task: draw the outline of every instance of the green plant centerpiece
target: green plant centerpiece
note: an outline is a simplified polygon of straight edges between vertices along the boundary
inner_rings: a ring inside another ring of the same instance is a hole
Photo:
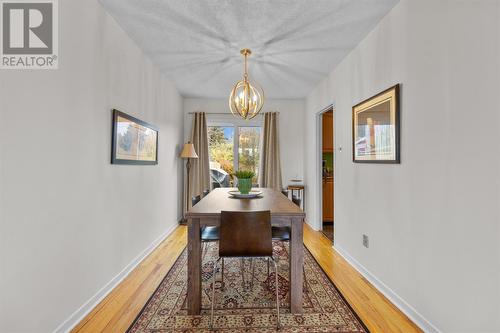
[[[252,181],[255,175],[255,173],[251,171],[243,170],[239,170],[234,173],[234,176],[236,176],[238,180],[238,190],[239,190],[241,194],[247,194],[250,192],[252,185]]]

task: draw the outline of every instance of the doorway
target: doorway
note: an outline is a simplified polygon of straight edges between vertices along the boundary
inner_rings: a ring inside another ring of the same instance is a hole
[[[322,202],[321,217],[321,229],[324,235],[330,239],[333,243],[334,237],[334,156],[334,116],[333,107],[330,107],[320,114],[321,130],[320,150],[321,162],[321,168],[320,172],[321,176],[321,195],[320,197]]]

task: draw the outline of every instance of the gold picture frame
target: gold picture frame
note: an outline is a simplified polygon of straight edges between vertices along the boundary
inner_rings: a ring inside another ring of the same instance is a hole
[[[358,163],[400,163],[400,127],[399,84],[396,85],[354,106],[352,116],[352,146],[353,162]]]

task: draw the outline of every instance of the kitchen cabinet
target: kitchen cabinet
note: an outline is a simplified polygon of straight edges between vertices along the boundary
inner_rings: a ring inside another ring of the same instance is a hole
[[[323,130],[322,139],[323,137],[322,144],[322,148],[323,152],[332,152],[333,150],[333,112],[327,112],[323,114],[322,123],[322,132]]]
[[[333,221],[334,211],[334,198],[333,177],[324,177],[323,180],[323,221]]]

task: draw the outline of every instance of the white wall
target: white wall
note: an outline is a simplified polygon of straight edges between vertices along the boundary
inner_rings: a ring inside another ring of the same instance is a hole
[[[267,112],[276,111],[280,112],[279,119],[279,130],[283,186],[286,186],[290,181],[296,177],[303,179],[303,129],[302,122],[305,109],[305,100],[300,99],[284,100],[279,100],[267,99],[261,112]],[[184,137],[186,142],[190,138],[192,126],[192,116],[188,113],[193,112],[219,113],[228,112],[228,119],[234,117],[230,114],[227,99],[212,99],[186,98],[184,101]],[[206,117],[210,120],[210,114]]]
[[[315,143],[315,113],[333,101],[336,111],[335,145],[344,147],[342,153],[337,152],[335,194],[335,227],[336,247],[355,260],[406,303],[423,326],[426,319],[442,332],[500,332],[500,278],[499,189],[500,151],[498,143],[499,124],[500,28],[500,3],[496,1],[470,1],[402,0],[346,58],[308,97],[305,117],[304,149],[306,183],[314,185],[316,174],[313,147]],[[402,121],[401,165],[353,164],[351,153],[351,114],[353,105],[395,84],[402,83],[401,103]],[[317,217],[310,204],[307,212],[311,223],[318,227]],[[370,249],[362,247],[362,233],[370,236]],[[309,185],[308,198],[314,197],[317,189]]]
[[[45,70],[32,71],[8,70],[0,71],[0,196],[0,332],[51,332],[95,294],[161,235],[176,225],[181,214],[180,203],[182,163],[177,157],[182,140],[182,99],[173,85],[163,77],[96,0],[82,1],[59,1],[60,21],[60,69],[51,71]],[[159,166],[119,166],[110,164],[111,108],[117,108],[159,127]]]

